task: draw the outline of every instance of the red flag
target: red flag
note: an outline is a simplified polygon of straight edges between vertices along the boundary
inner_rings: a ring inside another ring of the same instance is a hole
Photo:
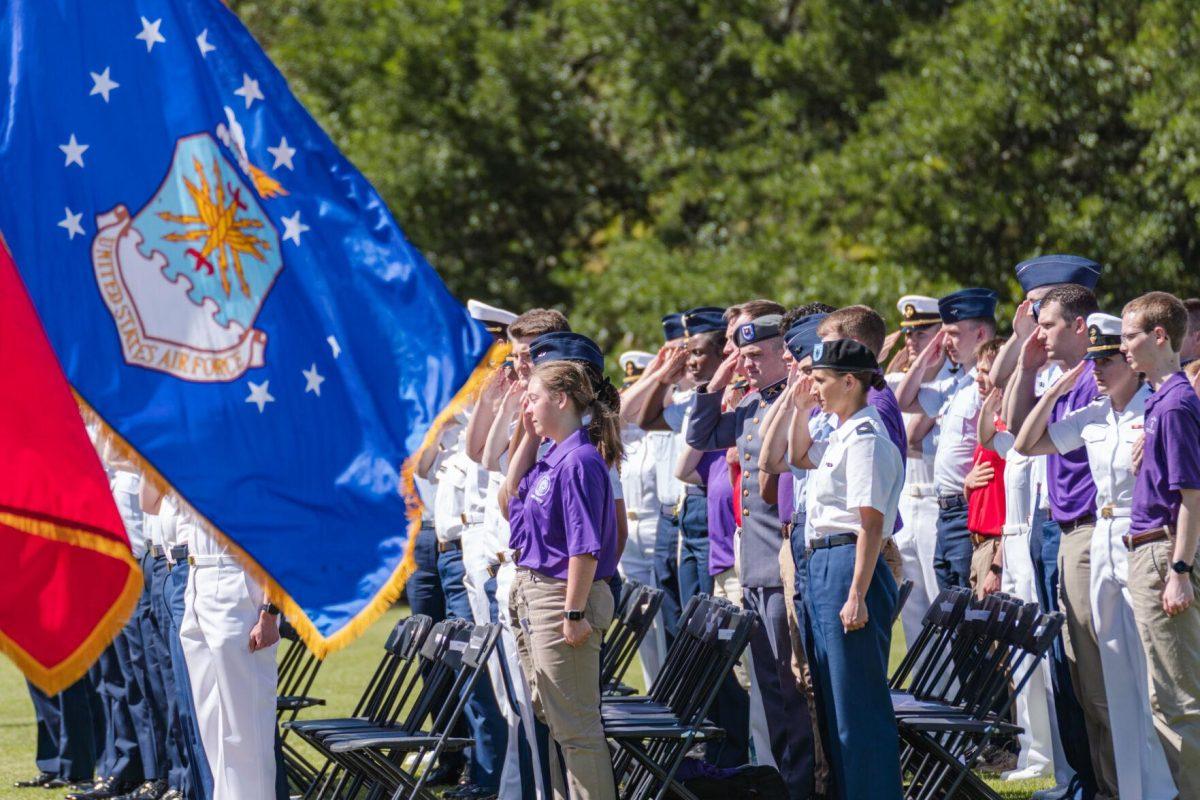
[[[14,661],[29,680],[50,695],[78,681],[126,622],[140,594],[142,579],[99,459],[88,437],[81,414],[2,238],[0,242],[0,444],[0,649]]]

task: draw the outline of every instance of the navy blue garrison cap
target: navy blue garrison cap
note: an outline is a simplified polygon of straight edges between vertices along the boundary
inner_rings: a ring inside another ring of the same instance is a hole
[[[670,341],[675,339],[682,338],[685,334],[683,323],[683,314],[677,312],[665,315],[662,319],[662,325],[664,332],[665,340]]]
[[[573,332],[562,331],[543,334],[535,338],[530,345],[530,356],[535,366],[554,361],[575,361],[590,364],[603,373],[604,367],[604,357],[598,346],[589,337]]]
[[[742,324],[736,329],[734,337],[736,346],[741,347],[782,335],[781,326],[782,316],[778,314],[769,314],[756,318],[748,323]]]
[[[997,293],[989,289],[977,288],[970,288],[957,291],[938,300],[939,312],[944,323],[953,323],[965,320],[978,319],[989,319],[994,320],[998,297]]]
[[[857,372],[878,371],[879,365],[872,351],[860,343],[849,338],[817,343],[813,350],[813,369],[827,369],[842,372]]]
[[[714,307],[698,307],[682,312],[682,325],[686,336],[717,331],[724,331],[726,327],[724,316],[725,309]]]
[[[1102,270],[1102,266],[1093,260],[1080,256],[1059,254],[1041,256],[1021,262],[1015,267],[1017,279],[1026,293],[1044,286],[1058,284],[1078,284],[1094,290]]]
[[[818,313],[801,318],[792,324],[785,335],[785,341],[793,357],[798,361],[810,356],[815,345],[821,342],[821,338],[817,331],[821,323],[828,315],[823,313]]]

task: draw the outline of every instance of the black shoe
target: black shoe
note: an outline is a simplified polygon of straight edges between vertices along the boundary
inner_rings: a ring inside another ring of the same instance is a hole
[[[158,799],[160,800],[186,800],[180,789],[169,789],[169,790]]]
[[[53,779],[44,784],[43,783],[43,788],[50,789],[56,789],[67,788],[71,786],[71,782],[61,778],[53,778]]]
[[[453,767],[440,764],[426,775],[425,786],[429,787],[454,785],[458,783],[462,772],[462,766],[457,766]]]
[[[57,776],[47,772],[41,772],[34,778],[13,782],[16,788],[28,788],[45,787],[51,781],[57,779]]]
[[[159,779],[145,782],[130,792],[113,799],[116,800],[160,800],[162,796],[167,790],[167,785],[165,780]]]
[[[85,791],[71,793],[66,795],[66,800],[107,800],[129,792],[136,788],[138,784],[132,784],[126,781],[119,781],[111,776],[96,781],[91,788]]]

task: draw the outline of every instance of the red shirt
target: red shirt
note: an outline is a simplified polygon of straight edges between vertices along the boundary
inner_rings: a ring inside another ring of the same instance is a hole
[[[975,534],[987,536],[998,536],[1002,534],[1006,516],[1006,504],[1004,486],[1004,476],[1005,460],[994,451],[977,444],[974,455],[974,463],[987,463],[993,465],[994,477],[987,485],[967,492],[968,506],[968,530]]]

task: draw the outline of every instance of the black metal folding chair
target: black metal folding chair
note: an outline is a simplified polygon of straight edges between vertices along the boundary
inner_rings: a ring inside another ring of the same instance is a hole
[[[432,764],[445,752],[461,750],[474,744],[472,739],[451,736],[498,640],[501,629],[498,624],[474,625],[457,620],[440,623],[429,636],[432,640],[444,634],[446,646],[440,650],[436,662],[425,676],[422,689],[404,720],[398,724],[367,730],[332,734],[323,743],[339,762],[367,784],[390,794],[392,800],[420,798],[434,800],[434,794],[424,786],[425,774],[419,767],[427,755]]]
[[[621,611],[614,616],[614,621],[605,635],[605,645],[601,655],[601,680],[602,692],[606,695],[632,695],[635,691],[622,683],[624,677],[654,621],[662,602],[663,594],[661,590],[632,581],[626,581]]]
[[[317,773],[317,769],[304,754],[289,742],[290,728],[285,726],[295,719],[301,710],[325,704],[325,699],[310,695],[313,683],[323,662],[308,649],[293,626],[284,619],[280,625],[280,636],[287,643],[278,663],[277,696],[277,723],[281,726],[280,737],[284,761],[290,785],[301,793],[311,784]]]
[[[420,679],[421,653],[434,626],[429,617],[414,615],[397,623],[384,645],[384,654],[349,717],[305,720],[295,720],[286,724],[284,729],[292,731],[324,756],[325,762],[302,789],[304,798],[353,797],[363,783],[346,772],[325,746],[325,739],[336,733],[371,729],[392,724],[412,695]],[[438,652],[436,646],[427,661],[432,661]]]
[[[602,706],[605,734],[618,748],[613,768],[624,798],[665,798],[669,792],[686,800],[696,800],[695,795],[675,779],[685,756],[694,745],[724,736],[724,731],[706,719],[722,682],[729,674],[745,648],[758,621],[756,614],[700,594],[690,600],[681,619],[680,631],[648,696],[604,698]]]
[[[912,580],[904,579],[898,587],[898,592],[897,601],[892,618],[893,625],[899,617],[912,592],[914,584]]]
[[[1023,690],[1062,627],[1063,617],[1060,613],[1043,614],[1038,606],[995,594],[980,602],[972,601],[957,625],[952,651],[954,680],[920,696],[895,704],[902,746],[901,763],[907,782],[906,797],[915,800],[945,800],[957,796],[981,800],[996,800],[997,795],[971,771],[989,741],[1001,733],[1018,733],[1020,729],[1006,720],[1016,696]]]

